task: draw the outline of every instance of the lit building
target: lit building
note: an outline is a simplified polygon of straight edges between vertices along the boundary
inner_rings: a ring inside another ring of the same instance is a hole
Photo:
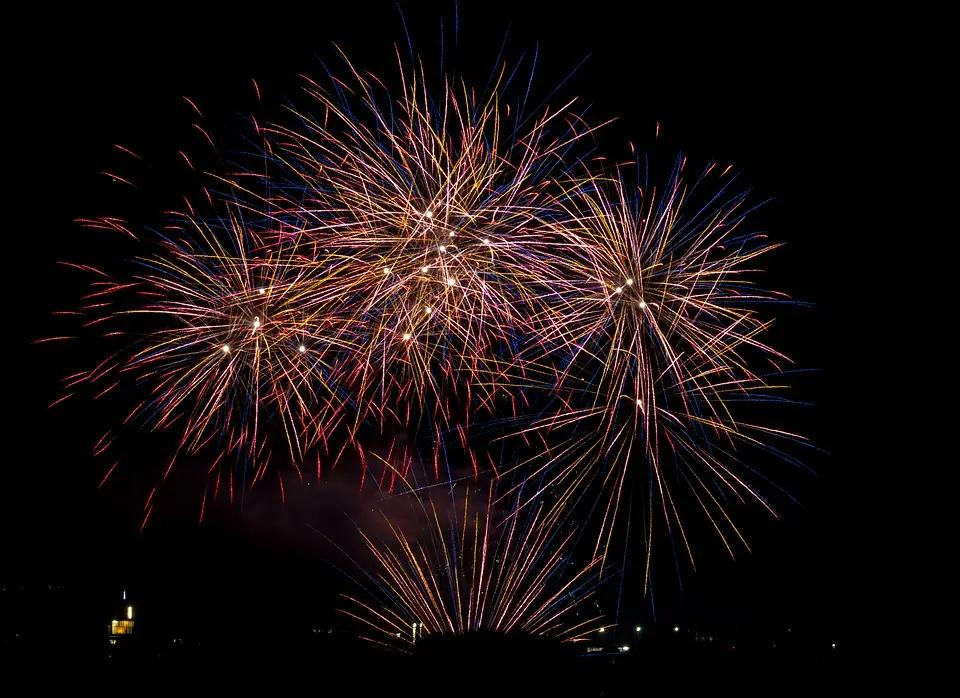
[[[117,618],[111,620],[108,629],[111,644],[116,644],[118,638],[123,638],[132,636],[134,629],[134,607],[128,603],[126,591],[122,595],[123,604]]]

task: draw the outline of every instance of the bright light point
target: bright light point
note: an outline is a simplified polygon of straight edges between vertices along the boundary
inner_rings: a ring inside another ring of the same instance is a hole
[[[265,294],[265,289],[263,288],[259,288],[258,291],[259,294],[261,295]]]
[[[389,275],[390,273],[390,269],[385,267],[383,271],[385,275]]]
[[[424,266],[421,271],[425,273],[428,272],[430,268],[428,266]]]
[[[673,630],[675,631],[673,632],[679,632],[679,628],[678,626],[674,626]]]
[[[426,212],[425,210],[424,216],[427,218],[431,218],[434,216],[433,215],[432,211],[428,210]]]
[[[622,651],[626,652],[630,650],[630,648],[628,645],[624,645],[623,647],[622,645]]]
[[[642,300],[639,304],[639,306],[641,309],[645,309],[647,306],[647,304],[643,301]]]
[[[831,643],[831,648],[836,648],[836,644],[835,643]]]
[[[641,632],[642,630],[642,626],[637,626],[636,629],[637,632]]]
[[[229,353],[230,351],[230,346],[225,344],[225,345],[222,346],[222,351],[225,353]]]
[[[490,240],[488,239],[483,239],[483,241],[482,241],[484,245],[490,245]]]
[[[604,628],[600,628],[598,632],[601,633],[602,633],[606,630]]]
[[[402,337],[404,341],[408,341],[411,339],[411,335],[408,333],[404,333]]]
[[[456,280],[452,277],[447,279],[447,283],[449,286],[453,286],[456,284]]]
[[[298,350],[301,354],[302,353],[306,352],[306,348],[305,346],[301,344],[298,348]]]
[[[455,237],[455,232],[450,231],[452,232],[449,233],[449,237]]]
[[[632,286],[633,284],[633,279],[628,279],[626,282],[626,283],[628,286]]]
[[[426,314],[428,314],[428,315],[432,313],[432,308],[429,308],[429,307],[425,309]]]
[[[622,287],[617,287],[615,290],[615,292],[619,294],[622,293],[623,290]]]
[[[446,251],[446,247],[442,245],[439,246],[439,250],[440,252],[444,252]]]
[[[259,318],[255,318],[254,323],[253,321],[253,326],[254,330],[259,328],[261,323]]]
[[[637,405],[638,407],[642,407],[642,401],[641,399],[637,399]]]

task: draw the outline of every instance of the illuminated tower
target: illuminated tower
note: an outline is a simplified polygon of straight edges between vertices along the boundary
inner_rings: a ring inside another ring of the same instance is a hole
[[[122,595],[123,604],[117,617],[112,620],[108,629],[111,644],[116,644],[118,638],[124,638],[132,636],[134,628],[134,606],[128,602],[125,590]]]

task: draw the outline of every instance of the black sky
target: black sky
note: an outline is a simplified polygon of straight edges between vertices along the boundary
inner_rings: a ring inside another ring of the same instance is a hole
[[[363,3],[332,9],[324,2],[311,12],[290,9],[241,17],[231,15],[124,17],[91,11],[64,18],[25,61],[19,128],[12,134],[25,190],[13,275],[23,280],[16,306],[15,362],[8,364],[18,400],[9,427],[3,491],[8,577],[113,590],[122,585],[184,597],[198,590],[250,606],[291,593],[306,593],[322,609],[330,589],[317,535],[304,526],[328,519],[307,493],[291,497],[282,509],[273,492],[255,496],[242,511],[222,512],[198,530],[194,500],[138,533],[143,489],[134,472],[98,493],[103,464],[90,462],[93,418],[82,404],[51,412],[45,406],[57,398],[64,350],[29,344],[49,334],[50,312],[70,305],[74,291],[54,261],[104,253],[72,219],[113,214],[131,205],[129,195],[115,205],[116,189],[98,173],[116,166],[115,142],[133,148],[176,181],[178,149],[194,147],[187,96],[226,128],[254,105],[251,78],[256,78],[267,102],[298,93],[300,73],[320,73],[315,53],[329,58],[334,40],[359,64],[393,77],[392,44],[406,42],[395,5]],[[654,154],[669,159],[680,149],[696,160],[735,164],[760,198],[775,197],[762,216],[771,236],[789,244],[768,261],[770,284],[816,306],[784,313],[775,341],[802,366],[822,371],[801,381],[801,395],[816,403],[799,427],[831,455],[810,459],[819,477],[794,480],[806,510],[785,508],[785,520],[751,527],[752,556],[732,566],[719,556],[689,583],[686,614],[726,614],[843,623],[861,580],[861,558],[857,553],[866,508],[857,493],[876,450],[862,448],[864,409],[851,404],[859,376],[850,317],[859,302],[847,273],[864,233],[851,226],[848,145],[864,124],[857,108],[861,87],[838,25],[804,16],[766,23],[727,15],[698,25],[602,7],[570,15],[549,9],[554,3],[530,3],[530,8],[483,2],[460,7],[457,56],[450,45],[453,4],[401,3],[416,49],[436,58],[442,15],[447,25],[447,60],[485,77],[511,20],[506,57],[513,60],[539,43],[539,66],[533,92],[545,95],[585,57],[591,56],[554,101],[579,95],[596,121],[619,118],[599,139],[605,151],[628,157],[627,140],[649,149],[659,122]]]

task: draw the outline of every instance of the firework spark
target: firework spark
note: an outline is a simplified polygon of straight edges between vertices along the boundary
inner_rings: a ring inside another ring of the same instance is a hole
[[[597,549],[607,550],[630,472],[644,474],[650,518],[647,528],[648,570],[654,510],[659,510],[670,536],[677,534],[693,564],[693,555],[678,511],[677,490],[687,488],[733,555],[732,537],[747,545],[727,512],[723,499],[756,500],[773,514],[777,512],[758,490],[756,473],[742,461],[742,446],[774,450],[768,443],[775,438],[803,441],[800,437],[740,418],[735,402],[770,401],[779,384],[768,376],[780,376],[787,358],[763,343],[761,336],[770,324],[757,313],[758,304],[787,302],[785,294],[761,290],[752,282],[757,258],[777,247],[763,235],[746,231],[747,194],[730,194],[730,183],[722,183],[697,204],[713,165],[692,186],[684,183],[680,159],[664,192],[631,187],[623,178],[588,177],[571,184],[562,200],[567,214],[555,232],[563,239],[554,261],[560,270],[554,274],[555,305],[563,311],[534,319],[541,342],[554,347],[558,376],[556,387],[558,409],[522,431],[539,434],[547,448],[521,467],[551,473],[544,487],[560,487],[570,499],[595,481],[608,493]]]
[[[527,366],[518,366],[514,349],[519,345],[518,319],[543,303],[536,290],[553,233],[544,221],[552,209],[548,185],[576,162],[564,157],[591,129],[565,114],[572,102],[529,121],[500,99],[507,73],[504,69],[485,99],[466,87],[446,82],[436,100],[427,92],[424,71],[404,70],[401,62],[401,95],[394,101],[381,82],[346,63],[352,85],[331,76],[331,89],[311,81],[307,93],[322,106],[322,120],[299,114],[300,126],[265,129],[271,137],[270,155],[290,172],[286,199],[277,193],[271,204],[289,218],[300,218],[297,227],[323,252],[317,263],[335,271],[331,279],[350,302],[353,323],[364,332],[350,378],[358,408],[356,419],[391,420],[409,426],[416,407],[434,424],[453,426],[477,409],[491,413],[498,390],[510,392]]]
[[[748,198],[733,191],[729,168],[717,175],[712,165],[689,185],[680,159],[664,190],[634,186],[599,160],[587,166],[581,146],[595,129],[572,111],[574,101],[529,116],[505,97],[514,73],[503,67],[483,94],[448,78],[432,93],[421,63],[406,68],[398,53],[401,88],[392,95],[382,81],[344,61],[346,77],[308,83],[311,110],[291,110],[293,124],[256,125],[258,172],[243,169],[216,179],[229,193],[204,192],[216,215],[206,220],[191,210],[160,235],[135,234],[116,218],[92,223],[156,247],[120,282],[95,269],[93,289],[72,316],[122,345],[100,365],[66,380],[68,397],[87,384],[99,399],[130,379],[147,394],[124,420],[178,433],[177,454],[196,455],[209,446],[219,492],[221,463],[229,456],[252,467],[251,485],[266,474],[277,435],[298,473],[311,451],[342,454],[352,446],[365,472],[371,442],[400,432],[410,443],[390,444],[387,459],[408,464],[389,475],[391,489],[429,441],[437,481],[450,444],[469,456],[476,478],[487,468],[503,476],[488,453],[477,458],[477,440],[493,434],[531,456],[513,468],[523,487],[506,487],[474,518],[473,547],[467,546],[467,499],[459,545],[422,548],[395,530],[402,555],[368,539],[394,603],[390,623],[423,622],[430,632],[461,632],[478,626],[546,631],[554,617],[523,584],[539,579],[534,561],[556,560],[552,547],[560,514],[596,486],[604,506],[591,565],[602,572],[626,493],[643,483],[649,570],[654,515],[694,560],[680,513],[686,500],[703,511],[731,553],[743,538],[728,512],[727,500],[756,501],[776,515],[742,453],[749,446],[791,459],[777,442],[801,438],[770,427],[738,403],[772,401],[787,359],[764,342],[768,324],[758,305],[789,300],[753,284],[756,260],[778,246],[747,230]],[[463,549],[485,556],[501,541],[493,531],[510,532],[501,558],[515,560],[524,574],[494,579],[493,566],[464,567]],[[468,595],[438,596],[426,558],[437,553]],[[437,544],[445,542],[437,509],[427,501]],[[489,523],[522,492],[503,525]],[[111,430],[93,448],[106,453],[117,437]],[[538,553],[513,550],[520,540]],[[544,504],[547,491],[562,496]]]
[[[603,626],[601,616],[578,614],[583,602],[591,598],[602,576],[600,556],[579,567],[570,559],[571,543],[578,533],[558,508],[539,504],[518,516],[495,507],[496,485],[493,481],[480,501],[471,502],[471,491],[482,493],[482,487],[465,487],[461,495],[449,489],[449,503],[433,497],[415,498],[416,525],[408,528],[383,514],[390,536],[380,540],[360,531],[375,562],[375,573],[365,570],[370,600],[347,596],[350,606],[342,611],[373,629],[372,642],[407,649],[421,637],[437,633],[459,635],[478,630],[505,632],[518,631],[574,642],[582,640]]]
[[[65,384],[70,391],[86,383],[99,399],[125,382],[146,386],[146,394],[121,424],[139,423],[153,430],[177,429],[177,455],[195,455],[209,445],[212,449],[218,488],[220,473],[216,466],[229,454],[239,454],[243,463],[254,465],[252,483],[263,477],[270,459],[269,432],[279,425],[294,465],[303,460],[302,432],[321,418],[328,425],[344,415],[344,402],[336,387],[336,360],[348,346],[335,306],[336,296],[322,297],[308,267],[298,263],[297,242],[289,242],[286,249],[264,246],[258,232],[244,221],[238,208],[231,206],[229,214],[208,222],[189,215],[168,226],[158,243],[156,253],[133,259],[136,270],[126,282],[115,282],[99,271],[80,311],[86,325],[120,346],[110,357],[92,370],[70,376]],[[110,431],[94,448],[101,454],[116,436]]]

